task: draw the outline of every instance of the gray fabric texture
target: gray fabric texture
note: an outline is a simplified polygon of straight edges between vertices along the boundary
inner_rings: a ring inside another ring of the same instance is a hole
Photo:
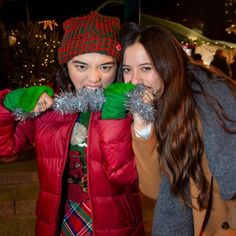
[[[170,191],[170,185],[167,177],[163,177],[161,183],[159,197],[155,208],[153,224],[152,231],[152,236],[189,236],[193,235],[193,222],[191,209],[187,207],[176,198],[173,197]]]

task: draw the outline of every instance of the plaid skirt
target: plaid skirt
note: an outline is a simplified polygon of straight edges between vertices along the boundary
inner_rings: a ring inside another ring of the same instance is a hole
[[[62,223],[61,233],[60,236],[89,236],[93,235],[92,228],[92,224],[91,211],[90,202],[88,199],[86,202],[78,203],[70,201],[72,200],[67,200],[66,205],[66,209],[64,217]]]

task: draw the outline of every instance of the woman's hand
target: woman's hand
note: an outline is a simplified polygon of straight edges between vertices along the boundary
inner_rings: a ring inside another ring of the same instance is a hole
[[[44,92],[39,98],[37,104],[36,102],[36,106],[35,106],[33,111],[36,112],[43,112],[50,108],[51,106],[52,108],[53,103],[53,99],[46,93]]]
[[[156,97],[154,92],[152,92],[154,91],[150,89],[146,89],[144,92],[144,94],[142,98],[143,102],[146,103],[153,104],[155,97]]]
[[[142,130],[146,128],[147,126],[147,125],[143,119],[137,114],[135,114],[133,115],[134,123],[134,129],[140,131],[138,130]],[[154,95],[152,90],[150,89],[146,89],[142,98],[142,101],[145,103],[153,104],[154,103],[155,95]]]

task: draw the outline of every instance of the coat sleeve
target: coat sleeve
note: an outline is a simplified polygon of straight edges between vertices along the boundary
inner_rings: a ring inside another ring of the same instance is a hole
[[[1,91],[0,92],[0,158],[3,157],[9,157],[16,154],[23,148],[28,144],[33,142],[34,131],[33,126],[33,122],[32,120],[28,120],[23,122],[16,122],[12,113],[3,106],[3,101],[6,94],[10,92],[11,91],[6,89]]]
[[[108,180],[120,185],[124,185],[131,184],[137,181],[137,175],[134,158],[134,154],[132,148],[131,129],[131,125],[132,121],[131,117],[127,117],[127,118],[115,120],[99,120],[98,131],[99,129],[100,142],[100,146],[102,154],[102,167],[108,179]]]
[[[152,127],[151,135],[148,139],[138,138],[135,134],[133,128],[132,129],[133,149],[135,154],[135,158],[137,169],[138,175],[139,187],[141,191],[142,192],[149,197],[155,199],[157,199],[159,191],[161,178],[160,175],[160,167],[159,156],[157,152],[157,146],[158,144],[154,128]]]

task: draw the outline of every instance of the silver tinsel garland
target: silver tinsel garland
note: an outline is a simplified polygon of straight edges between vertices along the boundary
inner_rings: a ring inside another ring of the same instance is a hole
[[[101,111],[103,104],[105,101],[104,90],[102,89],[98,89],[94,90],[85,88],[82,88],[75,93],[63,92],[59,95],[54,98],[54,102],[53,109],[63,114],[72,114],[77,112],[96,111]]]
[[[29,118],[34,118],[41,114],[40,112],[26,112],[24,111],[20,108],[16,108],[16,109],[13,113],[13,114],[15,118],[15,120],[19,121],[23,121]]]
[[[105,101],[104,90],[102,89],[103,88],[94,90],[86,88],[82,88],[74,93],[72,92],[62,92],[58,95],[56,95],[54,99],[54,103],[52,109],[61,113],[62,114],[71,114],[79,112],[94,111],[101,111],[103,104]],[[29,118],[34,118],[43,113],[39,112],[24,112],[22,109],[18,108],[14,111],[15,120],[23,121]]]
[[[62,92],[58,95],[56,95],[54,99],[54,103],[52,109],[61,113],[62,114],[71,114],[79,112],[94,111],[101,111],[105,101],[104,90],[100,89],[93,90],[91,89],[83,88],[74,93],[72,92]],[[135,89],[131,91],[126,94],[127,98],[125,104],[127,110],[132,114],[137,114],[146,122],[144,123],[149,123],[155,121],[155,108],[150,104],[142,102],[142,97],[146,88],[144,85],[137,85]],[[37,112],[25,112],[18,108],[14,113],[16,120],[22,121],[29,118],[34,118],[38,116],[43,113]]]
[[[127,93],[127,97],[126,104],[127,110],[130,111],[131,114],[138,114],[144,121],[147,124],[155,121],[155,109],[152,105],[148,103],[144,103],[142,100],[142,98],[146,89],[146,88],[144,85],[138,84],[135,89]]]

